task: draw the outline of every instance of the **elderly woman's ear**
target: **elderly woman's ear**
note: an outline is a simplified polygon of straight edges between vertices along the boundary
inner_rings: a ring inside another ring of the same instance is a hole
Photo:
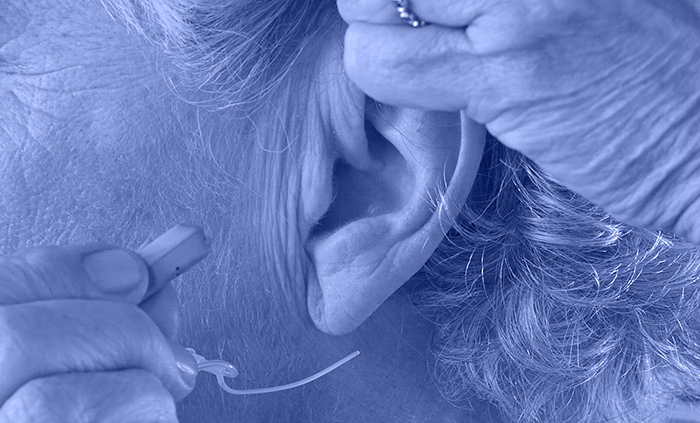
[[[313,217],[313,225],[305,247],[314,265],[307,284],[307,305],[312,320],[319,329],[330,334],[342,334],[352,331],[374,312],[385,300],[419,270],[437,247],[450,227],[450,218],[457,215],[473,184],[482,156],[485,133],[483,127],[457,113],[422,111],[381,105],[368,99],[365,108],[349,119],[355,121],[334,127],[336,145],[333,154],[326,155],[320,171],[303,186],[302,198],[305,215]]]

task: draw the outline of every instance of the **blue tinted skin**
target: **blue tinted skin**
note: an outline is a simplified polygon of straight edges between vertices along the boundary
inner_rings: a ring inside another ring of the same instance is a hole
[[[321,221],[323,231],[356,218],[333,210],[322,220],[332,190],[316,198],[303,189],[323,180],[330,188],[331,150],[353,165],[348,180],[358,181],[350,193],[372,192],[382,211],[393,211],[415,193],[416,178],[385,179],[375,185],[353,172],[372,172],[372,164],[354,143],[362,95],[343,75],[342,30],[325,32],[289,76],[288,95],[273,96],[272,105],[247,123],[232,109],[214,110],[196,105],[210,100],[211,93],[189,91],[172,63],[163,54],[111,18],[99,2],[80,5],[15,1],[2,3],[0,62],[2,109],[0,155],[0,252],[6,255],[33,244],[80,244],[97,240],[135,248],[179,222],[197,222],[212,238],[212,255],[185,275],[174,289],[168,287],[140,307],[165,336],[175,339],[206,357],[230,361],[241,373],[230,387],[243,389],[277,385],[302,378],[357,349],[363,355],[307,387],[270,396],[240,398],[222,394],[212,378],[200,378],[194,392],[181,402],[178,413],[182,421],[250,420],[273,421],[498,421],[491,407],[474,400],[470,411],[453,407],[441,397],[431,380],[426,360],[431,324],[415,313],[406,295],[394,294],[359,329],[338,338],[320,333],[306,313],[306,287],[309,265],[304,243],[312,222]],[[603,196],[611,186],[596,178],[612,174],[599,170],[583,176],[570,169],[591,169],[560,160],[566,154],[590,164],[591,160],[577,150],[537,145],[528,129],[550,128],[548,118],[559,116],[560,107],[528,107],[514,118],[491,108],[504,103],[483,101],[475,109],[427,84],[417,84],[429,91],[424,97],[387,81],[362,80],[362,76],[397,76],[396,71],[366,70],[378,62],[391,68],[391,58],[414,58],[420,69],[433,69],[420,63],[416,42],[410,43],[410,53],[369,48],[385,56],[346,54],[346,68],[364,90],[398,104],[415,105],[416,98],[435,109],[467,108],[505,142],[527,141],[519,149],[539,158],[553,173],[562,172],[562,182],[585,182],[581,193]],[[110,394],[110,401],[99,401],[100,408],[131,400],[129,389],[110,386],[88,372],[81,391],[72,391],[70,379],[64,385],[69,396]],[[669,202],[620,196],[616,190],[637,186],[621,183],[604,199],[631,198],[655,205],[641,216],[641,223],[672,221],[659,206]],[[54,402],[38,390],[26,398],[34,410],[70,413],[71,401]],[[284,126],[295,142],[276,144],[271,130],[283,117],[289,101],[303,105]],[[45,339],[36,339],[31,326],[4,339],[18,339],[32,351],[47,351]],[[688,112],[695,104],[692,97],[684,107],[670,108],[672,120],[684,124],[698,117]],[[587,115],[578,114],[558,128],[572,140],[570,132],[592,123]],[[112,316],[100,302],[86,309],[85,323]],[[161,402],[176,394],[157,389],[166,380],[152,380],[140,397],[148,399],[151,387]],[[408,145],[404,160],[430,158],[418,155],[431,137]],[[338,196],[370,215],[377,212],[377,204]],[[141,355],[144,347],[126,342],[132,335],[126,330],[110,342],[121,342]],[[602,163],[613,167],[627,157],[615,149]],[[638,202],[618,204],[618,216],[637,211]],[[354,28],[346,46],[371,33]],[[256,128],[259,138],[241,136],[245,124]],[[697,144],[681,143],[683,132],[671,138],[687,151]],[[605,150],[599,145],[576,144],[585,152]],[[628,182],[645,173],[635,167],[635,172],[623,172]],[[72,359],[86,366],[98,358],[77,356]],[[622,148],[627,138],[611,136],[613,147]],[[416,6],[416,12],[430,21],[430,10]],[[393,125],[401,128],[401,113],[383,113],[396,118]],[[391,19],[398,19],[392,2],[386,1]],[[386,47],[391,37],[369,37]],[[51,303],[75,311],[78,303]],[[26,303],[12,307],[33,316]],[[395,196],[375,192],[386,184]],[[52,331],[60,344],[62,325]],[[544,112],[539,119],[529,119],[532,112]],[[108,345],[105,339],[95,338],[95,345]],[[390,97],[411,92],[408,99]],[[391,163],[393,151],[381,157]],[[60,356],[54,353],[43,357],[49,361]],[[615,127],[593,125],[598,131]],[[335,149],[311,148],[331,144]]]
[[[700,35],[700,6],[696,0],[611,2],[601,0],[574,2],[513,0],[501,2],[482,2],[439,0],[418,0],[410,2],[413,13],[432,24],[415,30],[403,24],[392,2],[339,0],[339,9],[349,26],[345,40],[345,62],[348,75],[369,96],[389,104],[441,110],[464,110],[469,117],[484,125],[501,143],[526,155],[560,183],[598,205],[622,222],[653,230],[668,230],[691,242],[700,245],[700,140],[697,129],[700,124],[700,50],[696,41]]]
[[[282,220],[259,221],[260,211],[246,207],[251,192],[222,177],[211,161],[198,176],[196,161],[182,159],[197,128],[210,139],[225,171],[245,181],[249,157],[240,154],[241,145],[225,138],[228,111],[211,112],[180,101],[170,90],[162,75],[178,80],[170,63],[152,47],[109,17],[100,3],[2,2],[2,123],[0,150],[2,254],[9,254],[32,244],[79,244],[98,240],[135,249],[177,223],[193,221],[203,226],[212,239],[212,253],[204,262],[181,277],[182,317],[172,290],[141,306],[168,336],[180,326],[179,342],[212,359],[222,358],[235,364],[241,373],[231,385],[236,388],[264,387],[301,379],[358,349],[363,355],[307,387],[263,397],[222,396],[213,378],[201,376],[193,393],[179,407],[181,421],[223,420],[318,421],[439,421],[460,418],[488,421],[484,416],[489,407],[475,403],[476,412],[454,408],[441,397],[430,378],[425,360],[431,325],[412,311],[410,301],[400,294],[391,298],[359,330],[340,338],[321,334],[304,314],[305,304],[298,304],[297,281],[280,280],[273,269],[289,251],[285,244],[266,243],[261,228],[297,232]],[[70,406],[70,402],[53,403],[45,398],[35,397],[32,406],[37,410]],[[115,405],[128,388],[109,392]],[[27,348],[43,349],[42,340],[30,340]],[[82,396],[108,388],[98,382]],[[190,145],[202,157],[206,157],[205,149]],[[234,295],[224,308],[220,302],[229,294]],[[327,44],[327,48],[339,50],[340,42]],[[14,335],[31,338],[31,332]],[[194,116],[206,123],[198,126]]]

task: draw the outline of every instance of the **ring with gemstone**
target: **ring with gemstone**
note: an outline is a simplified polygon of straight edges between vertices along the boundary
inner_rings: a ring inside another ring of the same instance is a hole
[[[416,14],[411,11],[408,0],[393,0],[399,13],[400,18],[407,22],[411,26],[415,28],[421,27],[427,25],[427,23],[419,18]]]

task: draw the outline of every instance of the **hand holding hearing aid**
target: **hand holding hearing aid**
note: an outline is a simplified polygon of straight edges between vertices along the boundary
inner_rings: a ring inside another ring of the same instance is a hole
[[[179,226],[168,232],[185,233],[177,245],[164,245],[162,238],[136,252],[101,244],[77,246],[31,248],[10,256],[0,256],[0,369],[0,421],[177,421],[174,404],[193,390],[198,364],[184,347],[172,341],[178,309],[177,299],[170,280],[202,259],[207,251],[203,236],[188,227]]]
[[[691,241],[700,243],[700,79],[700,3],[694,0],[664,1],[651,0],[613,1],[506,0],[502,1],[456,0],[338,0],[339,11],[349,25],[345,37],[344,63],[349,77],[372,99],[394,105],[441,110],[464,110],[470,118],[482,124],[502,143],[525,154],[558,182],[599,205],[622,222],[647,228],[669,230]]]

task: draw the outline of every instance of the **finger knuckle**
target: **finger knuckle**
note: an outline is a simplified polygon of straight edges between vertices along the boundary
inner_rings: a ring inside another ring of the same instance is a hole
[[[18,257],[30,276],[33,278],[30,282],[39,283],[44,283],[50,288],[50,281],[57,278],[64,269],[64,265],[68,264],[71,260],[70,254],[65,250],[60,247],[52,246],[43,246],[29,249]]]
[[[132,406],[130,410],[138,417],[138,421],[144,421],[156,423],[164,422],[171,422],[176,420],[176,407],[174,399],[156,376],[149,372],[142,370],[135,369],[119,372],[118,377],[122,379],[122,383],[117,383],[123,388],[122,391],[129,391],[131,397],[129,401]]]
[[[145,356],[158,352],[161,344],[165,343],[164,335],[146,312],[134,304],[106,301],[81,301],[81,312],[75,316],[75,322],[95,335],[97,339],[110,340],[105,344],[110,345],[110,349],[105,349],[95,344],[96,350],[103,354],[118,357],[124,354],[133,354],[136,350],[139,356]],[[99,334],[105,334],[106,338]]]
[[[7,400],[0,411],[0,422],[40,421],[49,423],[70,421],[75,422],[87,421],[81,415],[78,405],[70,395],[62,395],[66,391],[58,390],[50,383],[50,379],[33,379],[22,386]]]
[[[165,337],[155,323],[147,313],[136,305],[128,304],[111,304],[122,310],[115,310],[114,315],[120,314],[124,316],[125,321],[120,326],[123,331],[123,339],[138,340],[137,344],[140,350],[145,354],[158,354],[165,349],[164,345],[166,344]],[[116,327],[115,330],[120,330]]]
[[[58,422],[124,421],[165,423],[177,421],[175,404],[173,399],[154,374],[141,370],[126,370],[117,372],[101,373],[72,373],[33,379],[18,389],[0,410],[0,422],[38,421],[51,423]]]
[[[14,255],[10,256],[0,256],[0,284],[3,288],[3,293],[0,294],[0,304],[4,304],[11,303],[13,298],[22,298],[21,292],[30,292],[37,291],[39,286],[44,280],[44,275],[29,261],[25,255]]]
[[[135,305],[129,304],[118,304],[128,310],[128,315],[131,320],[131,327],[141,333],[144,338],[160,338],[162,335],[159,329],[148,314],[142,309]]]
[[[22,316],[18,311],[16,307],[8,306],[2,306],[0,309],[0,332],[3,336],[0,336],[0,365],[2,369],[7,369],[3,373],[7,376],[8,372],[16,366],[19,365],[18,361],[27,349],[24,339],[21,335],[29,320],[26,316]],[[7,384],[9,377],[2,377],[0,380],[0,391],[4,391],[6,382]]]

